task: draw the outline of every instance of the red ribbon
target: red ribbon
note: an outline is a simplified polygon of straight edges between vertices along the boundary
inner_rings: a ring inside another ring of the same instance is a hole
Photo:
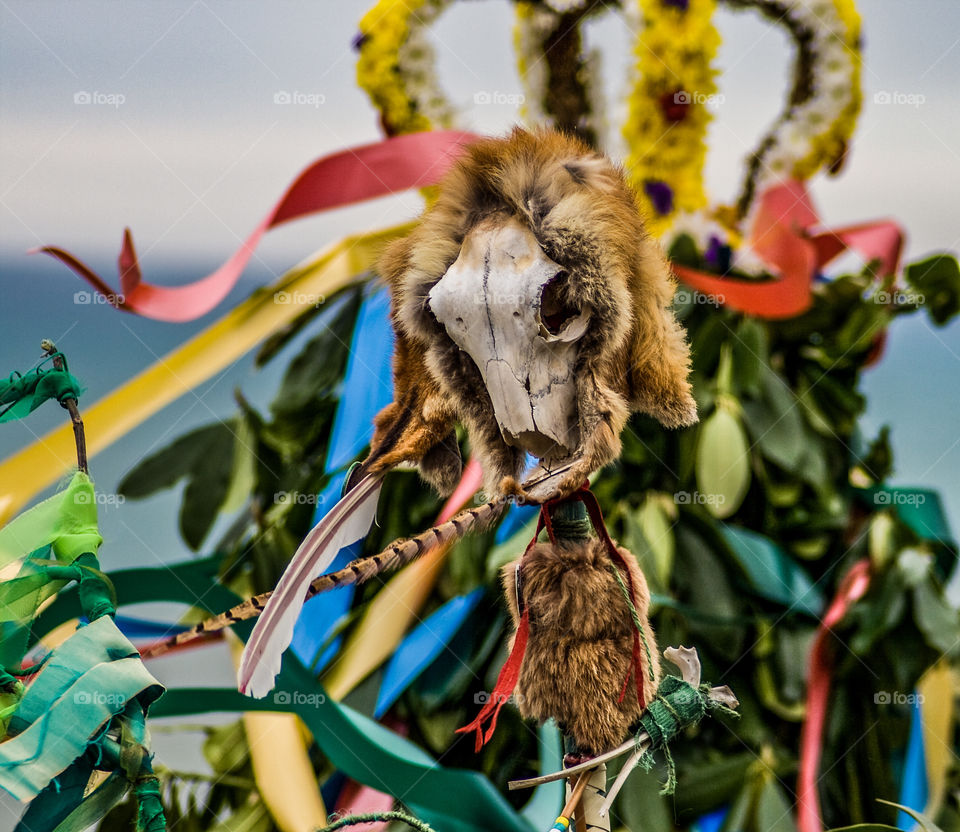
[[[870,580],[870,562],[866,558],[857,562],[845,576],[819,627],[810,653],[808,678],[806,718],[801,733],[797,795],[798,811],[798,829],[802,832],[823,832],[817,782],[831,681],[832,666],[828,653],[828,644],[833,628],[844,618],[851,606],[866,593]]]
[[[852,248],[868,260],[880,260],[880,273],[885,276],[896,273],[903,244],[903,230],[892,220],[876,221],[817,231],[819,219],[804,183],[794,180],[767,190],[760,195],[748,244],[759,256],[779,271],[779,279],[764,281],[746,280],[712,275],[675,264],[674,271],[682,281],[702,294],[713,295],[723,304],[738,311],[769,319],[789,318],[804,313],[812,304],[811,287],[817,271],[844,251]]]
[[[238,250],[216,271],[188,285],[175,287],[158,286],[143,282],[130,231],[126,228],[118,261],[120,289],[118,293],[85,264],[63,249],[50,246],[33,249],[30,253],[45,253],[59,260],[87,281],[116,308],[158,320],[181,322],[196,319],[216,307],[232,289],[266,231],[282,223],[310,214],[410,189],[437,184],[467,144],[477,139],[473,134],[454,130],[407,134],[339,152],[319,159],[302,172]]]

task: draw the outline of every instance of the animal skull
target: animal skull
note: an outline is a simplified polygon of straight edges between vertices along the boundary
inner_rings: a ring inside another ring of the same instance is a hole
[[[557,282],[565,277],[565,270],[545,254],[532,232],[515,219],[481,222],[465,236],[458,258],[429,292],[428,306],[454,342],[472,358],[483,377],[503,439],[508,443],[540,457],[559,461],[573,454],[579,442],[574,371],[578,342],[586,331],[590,318],[588,310],[565,308],[558,299]]]

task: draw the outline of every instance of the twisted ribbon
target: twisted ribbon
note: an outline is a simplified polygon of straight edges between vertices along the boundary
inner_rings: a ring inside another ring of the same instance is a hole
[[[760,195],[747,246],[779,271],[779,279],[766,281],[746,280],[712,275],[676,264],[673,269],[680,280],[699,292],[715,296],[729,308],[763,318],[776,319],[793,317],[807,311],[812,303],[811,287],[817,271],[847,249],[853,249],[869,261],[879,260],[881,276],[896,274],[904,239],[902,228],[892,220],[873,221],[829,229],[816,230],[821,224],[804,182],[793,180],[770,188]]]
[[[216,271],[186,286],[166,287],[143,282],[130,230],[126,228],[118,261],[120,289],[118,293],[85,264],[64,249],[50,245],[33,249],[28,253],[45,253],[59,260],[84,279],[114,307],[146,317],[171,322],[193,320],[209,312],[223,300],[235,285],[263,235],[282,223],[314,213],[410,189],[436,184],[461,152],[463,145],[478,138],[470,133],[454,131],[437,131],[403,135],[342,151],[319,159],[303,170],[237,251]]]

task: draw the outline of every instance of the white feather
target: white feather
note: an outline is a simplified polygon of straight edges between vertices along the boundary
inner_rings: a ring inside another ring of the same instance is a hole
[[[243,652],[238,673],[238,686],[242,693],[261,699],[273,688],[275,678],[280,672],[282,655],[292,640],[295,625],[311,582],[326,571],[340,549],[361,539],[366,535],[374,521],[382,480],[381,475],[368,475],[345,495],[307,535],[292,558],[257,622]]]

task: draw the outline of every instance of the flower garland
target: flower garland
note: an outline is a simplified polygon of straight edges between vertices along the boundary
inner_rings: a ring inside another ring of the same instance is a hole
[[[628,116],[622,130],[628,149],[625,167],[654,233],[662,232],[679,212],[695,212],[707,206],[703,183],[706,129],[712,117],[707,106],[716,100],[715,69],[712,65],[720,39],[712,21],[716,0],[634,0],[624,8],[632,25],[639,33],[633,50],[635,76],[628,102]]]
[[[527,125],[554,126],[554,118],[547,112],[546,103],[549,81],[549,65],[545,58],[546,42],[564,23],[563,14],[581,9],[585,4],[584,0],[548,0],[544,3],[533,0],[517,0],[513,40],[517,61],[517,69],[524,95],[521,114]],[[583,115],[582,124],[586,131],[596,137],[598,150],[604,148],[607,128],[602,79],[602,53],[594,47],[585,53],[578,75],[587,95],[589,111]]]
[[[357,82],[380,112],[385,133],[395,135],[451,126],[454,113],[436,78],[434,50],[428,39],[427,28],[453,0],[381,0],[361,18],[355,46],[359,52],[357,67]]]
[[[740,218],[746,214],[756,192],[787,178],[808,179],[823,168],[835,173],[842,164],[862,104],[860,34],[860,17],[852,0],[726,0],[734,7],[756,6],[767,17],[787,26],[798,48],[793,83],[787,106],[747,163],[747,173],[737,205]]]

